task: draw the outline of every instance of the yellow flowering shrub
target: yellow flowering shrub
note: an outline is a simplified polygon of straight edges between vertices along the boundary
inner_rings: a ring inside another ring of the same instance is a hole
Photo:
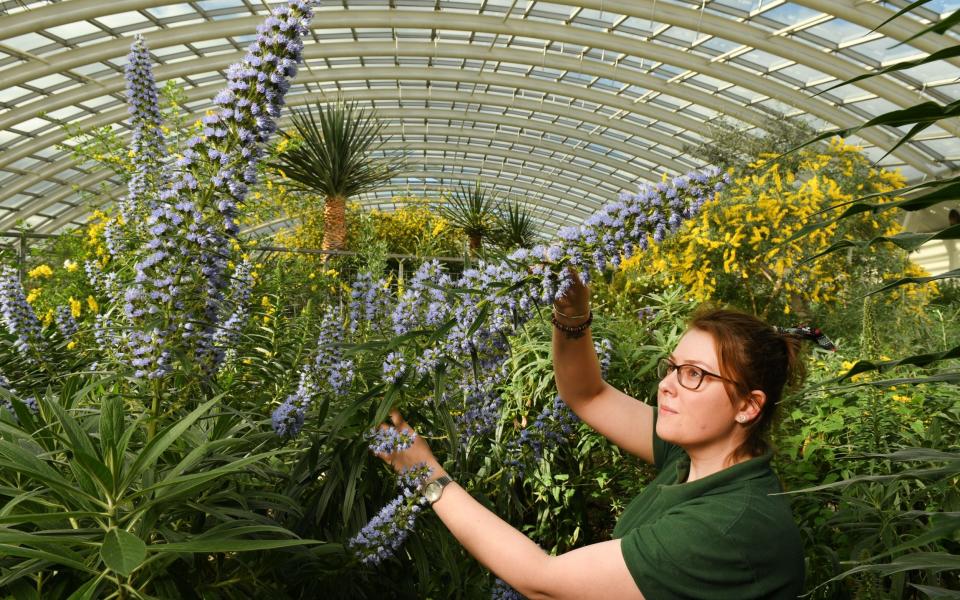
[[[694,300],[728,302],[744,305],[760,316],[797,313],[806,318],[814,308],[849,300],[849,290],[867,283],[878,284],[882,275],[903,276],[920,271],[904,255],[881,245],[864,250],[838,251],[805,263],[841,238],[868,239],[878,235],[892,235],[900,232],[896,211],[857,215],[793,240],[789,239],[807,224],[823,219],[820,211],[871,193],[886,193],[904,185],[901,174],[874,168],[859,149],[835,138],[824,152],[804,151],[796,171],[788,170],[765,156],[752,165],[751,171],[738,177],[713,201],[706,203],[697,217],[669,241],[625,262],[623,267],[641,277],[643,272],[653,272],[661,285],[681,285]],[[913,291],[904,292],[919,298],[932,290],[917,285]]]
[[[49,278],[53,275],[53,271],[49,265],[42,264],[30,270],[27,274],[28,277],[34,279],[45,278]]]

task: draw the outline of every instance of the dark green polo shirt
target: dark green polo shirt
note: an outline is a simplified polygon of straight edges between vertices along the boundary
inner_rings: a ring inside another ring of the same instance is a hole
[[[804,560],[801,539],[786,497],[769,495],[783,490],[770,467],[771,453],[746,461],[687,484],[689,458],[683,450],[658,438],[654,430],[654,455],[659,474],[627,507],[614,529],[613,537],[621,540],[622,555],[639,589],[647,600],[699,599],[709,600],[794,599],[804,590]]]

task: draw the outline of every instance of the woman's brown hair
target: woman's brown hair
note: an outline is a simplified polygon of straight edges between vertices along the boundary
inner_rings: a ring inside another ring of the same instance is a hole
[[[748,429],[747,440],[735,451],[734,456],[759,456],[771,449],[767,436],[786,387],[799,385],[805,375],[805,369],[800,358],[801,340],[777,332],[772,326],[753,316],[742,312],[726,309],[708,309],[696,313],[689,322],[689,327],[709,333],[714,340],[717,350],[720,374],[733,381],[723,382],[732,402],[741,399],[755,389],[764,392],[766,400],[757,418],[744,426]]]

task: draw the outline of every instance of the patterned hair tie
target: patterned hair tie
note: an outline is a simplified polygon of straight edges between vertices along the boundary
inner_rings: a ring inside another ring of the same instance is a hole
[[[825,350],[832,351],[836,351],[837,349],[834,343],[818,328],[805,325],[801,325],[796,327],[784,327],[774,326],[774,329],[778,334],[795,337],[811,341],[817,344],[817,346]]]

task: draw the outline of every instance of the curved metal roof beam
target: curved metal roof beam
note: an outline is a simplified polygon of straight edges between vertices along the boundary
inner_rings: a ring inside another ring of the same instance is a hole
[[[568,194],[524,182],[495,177],[480,175],[480,181],[493,185],[497,185],[507,188],[518,188],[553,200],[548,204],[538,204],[553,214],[557,214],[559,218],[555,222],[559,224],[570,223],[588,216],[592,212],[579,205],[582,200]],[[65,212],[36,230],[39,233],[55,233],[89,211],[88,206],[78,206]],[[440,180],[476,182],[478,176],[465,174],[459,176],[455,173],[431,173],[423,171],[414,171],[407,178],[422,179],[426,177]],[[414,184],[386,184],[379,189],[383,190],[396,189],[400,190],[416,188],[421,189],[426,188],[448,192],[450,185],[418,182]],[[566,203],[566,212],[555,210]],[[507,195],[517,195],[517,193],[510,191]],[[360,204],[365,204],[361,198]],[[527,204],[534,204],[529,200]]]
[[[697,130],[703,128],[703,123],[665,110],[633,102],[619,96],[586,88],[497,73],[490,74],[443,68],[361,68],[354,69],[332,69],[323,71],[320,75],[301,77],[297,82],[302,84],[318,81],[330,81],[380,79],[436,80],[495,85],[515,89],[530,89],[549,94],[566,95],[598,104],[617,108],[627,113],[646,114],[687,129]],[[61,132],[56,134],[48,134],[7,151],[0,167],[11,163],[40,149],[63,141],[66,135]],[[934,172],[928,160],[916,151],[904,145],[893,153],[922,172]],[[859,134],[862,138],[882,148],[890,141],[889,137],[875,129],[868,129]],[[106,122],[100,117],[83,121],[86,129],[127,118],[124,110],[109,113],[120,117]],[[222,86],[216,84],[191,90],[190,96],[207,94],[203,90],[209,90],[207,97],[213,98],[214,90]],[[841,115],[843,124],[850,126],[857,124],[853,116]],[[824,109],[833,116],[838,110],[818,103],[817,109]],[[678,143],[672,136],[661,134],[665,145],[669,140],[675,147]],[[654,139],[651,131],[644,136]]]
[[[569,188],[564,191],[552,191],[551,193],[560,197],[564,194],[577,198],[577,206],[584,206],[592,211],[598,209],[603,203],[615,200],[621,191],[606,190],[592,186],[588,183],[557,174],[551,174],[550,178],[539,178],[535,180],[545,182],[537,188],[545,191],[560,188]],[[476,179],[476,174],[445,170],[445,167],[453,167],[482,169],[488,166],[487,161],[472,159],[433,157],[417,157],[409,161],[408,166],[417,165],[428,167],[442,167],[438,170],[422,172],[443,173],[445,178],[468,179]],[[503,163],[490,165],[490,171],[497,172],[494,176],[498,177],[503,173],[534,178],[536,174],[531,175],[530,170]],[[409,176],[422,171],[407,168],[400,176]],[[569,193],[577,191],[575,196]],[[513,182],[522,183],[518,179]]]
[[[548,167],[563,173],[574,173],[582,177],[598,180],[602,183],[610,186],[614,189],[598,188],[594,182],[580,182],[592,186],[585,189],[590,192],[601,190],[611,199],[620,192],[636,186],[630,182],[613,179],[604,173],[600,173],[568,161],[563,161],[531,154],[491,147],[478,147],[466,144],[454,143],[421,142],[410,143],[391,141],[384,144],[379,148],[386,150],[431,151],[469,155],[495,156],[504,159],[510,159],[524,163],[516,173],[535,177],[543,175],[543,169]],[[499,171],[502,164],[484,159],[480,160],[482,168],[489,165],[490,170]],[[427,162],[434,156],[409,156],[408,161],[419,164]],[[565,182],[569,180],[567,175],[548,175],[548,178],[562,177]],[[442,157],[437,160],[446,159]]]
[[[555,4],[586,8],[644,19],[651,19],[732,41],[801,63],[841,79],[846,79],[862,73],[840,58],[826,54],[797,41],[776,34],[764,32],[738,21],[682,6],[650,0],[558,0]],[[509,30],[498,31],[504,34],[571,42],[601,48],[609,46],[591,41],[597,37],[612,35],[578,28],[583,37],[575,40],[547,35],[531,36],[531,27],[545,24],[539,21],[495,16],[472,15],[435,11],[363,10],[359,11],[319,9],[312,27],[317,28],[338,28],[389,27],[423,29],[454,29],[497,32],[485,27],[455,26],[448,21],[456,22],[488,20],[506,25],[510,21]],[[80,20],[122,12],[180,3],[172,0],[129,0],[105,3],[94,0],[72,0],[66,11],[59,4],[29,11],[4,19],[3,37],[10,37]],[[861,83],[861,87],[896,104],[907,106],[924,101],[922,97],[888,80],[875,79]],[[222,32],[219,37],[253,32],[263,17],[255,16],[223,20],[167,30],[207,27]],[[386,24],[375,16],[379,13],[394,13],[404,16]],[[245,29],[239,33],[231,26],[242,21]],[[932,44],[939,40],[933,35],[928,35]],[[375,24],[368,24],[372,18],[376,19]]]
[[[313,22],[314,29],[337,28],[379,28],[450,29],[504,34],[510,36],[538,37],[542,39],[601,48],[663,62],[733,83],[771,97],[842,127],[858,125],[861,119],[773,80],[733,66],[664,46],[643,43],[631,38],[564,25],[557,25],[535,21],[453,13],[389,10],[322,11],[323,18]],[[852,77],[863,72],[847,62],[785,37],[770,35],[733,20],[663,3],[657,8],[654,0],[632,0],[628,2],[604,0],[606,9],[601,2],[564,2],[576,6],[586,5],[613,12],[649,19],[650,10],[638,6],[651,4],[659,21],[733,40],[801,63],[840,78]],[[215,31],[218,37],[249,34],[260,21],[260,17],[242,17],[193,26],[178,27],[147,34],[148,44],[157,47],[206,39]],[[863,81],[861,87],[896,104],[908,106],[926,99],[891,80],[881,77]],[[863,138],[882,148],[890,148],[896,142],[892,137],[871,130],[860,134]],[[910,150],[913,155],[907,162],[922,172],[930,172],[927,159],[917,152]],[[82,57],[86,49],[59,53],[69,55],[64,61],[82,60],[81,65],[94,60]],[[960,126],[943,122],[943,128],[960,136]],[[127,49],[118,44],[107,58],[123,55]],[[56,73],[65,69],[59,60],[54,60]],[[834,70],[823,69],[833,64]]]
[[[840,18],[872,31],[876,25],[895,15],[895,11],[879,4],[864,2],[855,2],[851,0],[789,0],[793,3],[826,13]],[[894,41],[903,42],[923,30],[927,26],[913,18],[905,18],[901,16],[881,27],[878,31]],[[926,34],[911,41],[910,45],[924,52],[932,54],[956,43],[943,35]],[[946,61],[960,67],[960,57],[954,57]]]
[[[577,99],[666,122],[681,128],[696,131],[703,128],[703,122],[684,116],[672,111],[642,103],[637,103],[621,96],[580,86],[559,83],[521,76],[498,73],[482,73],[442,67],[357,67],[340,69],[326,69],[319,73],[302,71],[296,81],[298,85],[327,82],[378,80],[416,80],[493,85],[520,90],[530,90]],[[64,98],[48,101],[33,102],[30,106],[30,111],[11,111],[17,114],[4,115],[0,120],[0,128],[7,127],[16,122],[34,117],[40,113],[76,104],[81,93],[78,89],[76,94],[64,94]],[[682,144],[669,135],[648,131],[641,127],[633,125],[634,134],[682,149]],[[219,83],[194,88],[187,93],[188,101],[194,101],[206,97],[212,99],[224,85]],[[122,80],[117,82],[114,91],[118,93],[123,90]],[[295,98],[301,94],[293,93],[288,98]],[[101,97],[104,93],[95,93],[92,97]],[[12,156],[23,157],[14,150]],[[128,118],[127,112],[123,111],[124,118]]]
[[[534,120],[528,120],[482,112],[462,112],[436,108],[428,110],[403,109],[377,112],[382,115],[409,116],[445,120],[463,120],[509,126],[523,130],[550,133],[575,139],[585,144],[582,148],[571,147],[544,139],[533,139],[528,135],[517,138],[513,133],[498,137],[493,133],[480,130],[465,130],[452,127],[427,125],[420,128],[409,126],[387,126],[384,133],[434,133],[440,135],[465,135],[492,140],[513,141],[529,143],[558,152],[570,153],[577,152],[586,159],[604,164],[612,168],[625,171],[647,180],[656,180],[658,175],[628,162],[611,159],[590,149],[591,144],[618,150],[629,156],[636,156],[674,168],[678,172],[685,172],[691,168],[674,161],[667,160],[660,156],[596,134],[589,134],[573,128]],[[68,197],[76,186],[84,189],[106,179],[111,173],[100,176],[87,176],[64,190],[45,197],[43,201],[21,209],[15,215],[0,219],[0,230],[9,226],[17,220],[27,218]],[[53,175],[75,165],[76,161],[71,156],[33,174],[20,177],[15,184],[0,192],[0,202],[25,190]],[[307,103],[312,99],[302,95],[291,97],[291,105]],[[107,114],[124,119],[128,117],[126,110],[120,109]],[[8,160],[14,161],[27,154],[22,152],[8,155]],[[106,125],[116,121],[103,122],[100,118],[90,128]],[[290,121],[285,116],[280,122],[282,127]],[[188,121],[200,117],[195,114],[187,117]],[[60,131],[61,140],[66,136]]]
[[[315,77],[307,76],[298,79],[299,84],[314,83],[322,81],[365,80],[360,74],[386,75],[385,79],[394,79],[390,75],[396,75],[396,79],[461,82],[496,85],[514,89],[531,89],[571,97],[636,113],[664,119],[686,129],[698,130],[703,127],[703,123],[671,113],[663,109],[637,105],[625,99],[611,94],[574,86],[560,86],[554,83],[540,82],[523,77],[499,74],[486,74],[450,69],[426,68],[385,68],[330,69]],[[62,131],[41,135],[26,143],[17,145],[6,151],[0,163],[0,169],[41,149],[64,141],[68,136]],[[120,122],[129,117],[126,108],[120,108],[105,114],[83,120],[81,129],[88,131],[98,127]],[[631,133],[682,150],[684,142],[664,133],[651,132],[634,124]],[[190,101],[201,98],[212,98],[223,85],[217,84],[196,88],[187,94]],[[302,104],[303,94],[288,95],[288,105]]]
[[[492,141],[505,141],[535,146],[556,152],[569,154],[575,152],[586,160],[605,165],[619,172],[628,172],[635,176],[634,181],[617,178],[612,175],[592,173],[591,176],[600,178],[614,186],[627,187],[638,184],[638,179],[650,181],[658,179],[659,175],[625,162],[609,158],[586,148],[573,148],[554,142],[525,135],[502,134],[498,136],[496,132],[479,129],[473,130],[444,126],[405,126],[386,126],[382,132],[386,135],[434,135],[481,139]],[[61,184],[61,189],[44,196],[43,200],[17,210],[11,210],[10,214],[0,220],[0,231],[10,227],[19,220],[28,218],[57,203],[64,201],[80,189],[87,189],[113,176],[113,171],[103,170],[83,177],[79,180]],[[31,175],[19,177],[14,184],[0,190],[0,203],[9,198],[58,173],[75,166],[76,162],[72,156],[52,164],[48,167]],[[476,122],[505,124],[519,126],[519,119],[496,118],[485,113],[475,113],[466,118]],[[480,153],[495,154],[495,148],[462,145]],[[451,118],[457,114],[450,111],[435,111],[438,119]],[[562,127],[552,127],[542,130],[560,135],[567,134]],[[543,158],[533,154],[523,154],[526,161],[541,162]],[[281,120],[281,126],[287,126],[290,118],[286,117]],[[597,143],[610,143],[598,139]],[[627,147],[624,152],[633,151]]]
[[[622,69],[591,59],[579,60],[552,53],[546,54],[510,48],[493,49],[475,44],[463,44],[416,42],[407,42],[400,44],[389,42],[363,43],[363,57],[414,57],[447,58],[496,62],[500,61],[577,72],[651,90],[681,100],[702,106],[757,126],[763,126],[765,115],[759,111],[696,89],[687,85],[672,85],[660,78],[626,69]],[[126,83],[124,76],[119,76],[97,80],[100,86],[83,86],[26,104],[0,116],[0,130],[40,114],[70,106],[107,94],[123,92]],[[234,52],[160,66],[153,71],[157,81],[187,77],[193,74],[223,69],[227,65],[240,61],[246,53]],[[305,60],[352,57],[357,57],[357,42],[309,44],[304,51]]]

